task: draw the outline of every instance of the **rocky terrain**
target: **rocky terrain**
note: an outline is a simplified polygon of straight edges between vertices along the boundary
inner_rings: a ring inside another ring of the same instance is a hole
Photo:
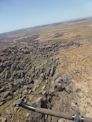
[[[20,35],[13,32],[9,38],[3,34],[0,39],[0,79],[0,122],[44,122],[44,118],[43,115],[28,111],[15,105],[15,100],[19,98],[23,99],[26,102],[36,107],[40,107],[54,110],[54,111],[74,114],[79,113],[84,116],[91,117],[92,115],[92,85],[91,87],[92,81],[92,25],[92,20],[85,20],[79,21],[66,23],[62,24],[62,23],[39,27],[30,31],[26,31],[26,34],[23,30]],[[60,122],[67,122],[69,121],[58,118],[48,116],[45,116],[46,122],[57,122],[57,120]],[[11,33],[6,34],[7,35]]]

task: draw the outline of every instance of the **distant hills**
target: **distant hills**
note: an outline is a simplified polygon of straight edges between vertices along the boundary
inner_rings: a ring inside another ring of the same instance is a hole
[[[63,26],[69,24],[75,24],[87,22],[92,22],[92,17],[88,17],[90,18],[85,18],[74,20],[69,21],[61,22],[50,24],[43,25],[39,26],[26,28],[13,31],[9,32],[3,33],[0,34],[0,42],[6,42],[12,40],[16,39],[14,38],[19,38],[23,36],[27,36],[31,34],[34,34],[35,32],[35,34],[39,32],[37,31],[47,28],[49,28],[57,26]]]

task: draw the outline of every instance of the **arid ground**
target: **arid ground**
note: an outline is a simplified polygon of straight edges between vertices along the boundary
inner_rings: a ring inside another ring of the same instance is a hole
[[[36,27],[12,32],[3,34],[0,34],[0,122],[44,122],[42,116],[40,115],[24,109],[17,106],[15,104],[16,99],[21,98],[26,102],[36,107],[43,107],[47,109],[51,109],[58,112],[62,112],[66,113],[67,112],[73,114],[79,113],[84,116],[91,117],[92,115],[92,18],[80,20],[74,21],[61,23],[57,23],[50,25]],[[46,118],[46,122],[57,122],[58,119],[61,122],[69,122],[68,120],[64,120],[59,118],[49,117]]]

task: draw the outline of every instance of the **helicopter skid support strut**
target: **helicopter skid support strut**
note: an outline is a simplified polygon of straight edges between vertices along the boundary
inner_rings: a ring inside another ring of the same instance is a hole
[[[65,119],[74,121],[75,122],[92,122],[92,118],[83,117],[79,115],[71,115],[66,113],[66,114],[58,112],[48,109],[40,108],[36,108],[30,105],[25,103],[25,102],[20,99],[19,99],[14,103],[17,105],[29,110],[43,114],[44,114],[56,117]]]

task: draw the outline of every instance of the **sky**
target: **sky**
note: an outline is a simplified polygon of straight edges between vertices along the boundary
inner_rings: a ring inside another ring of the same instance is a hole
[[[48,24],[52,23],[65,21],[75,19],[88,17],[92,17],[92,0],[0,0],[0,33],[6,32],[18,29],[40,25]]]

